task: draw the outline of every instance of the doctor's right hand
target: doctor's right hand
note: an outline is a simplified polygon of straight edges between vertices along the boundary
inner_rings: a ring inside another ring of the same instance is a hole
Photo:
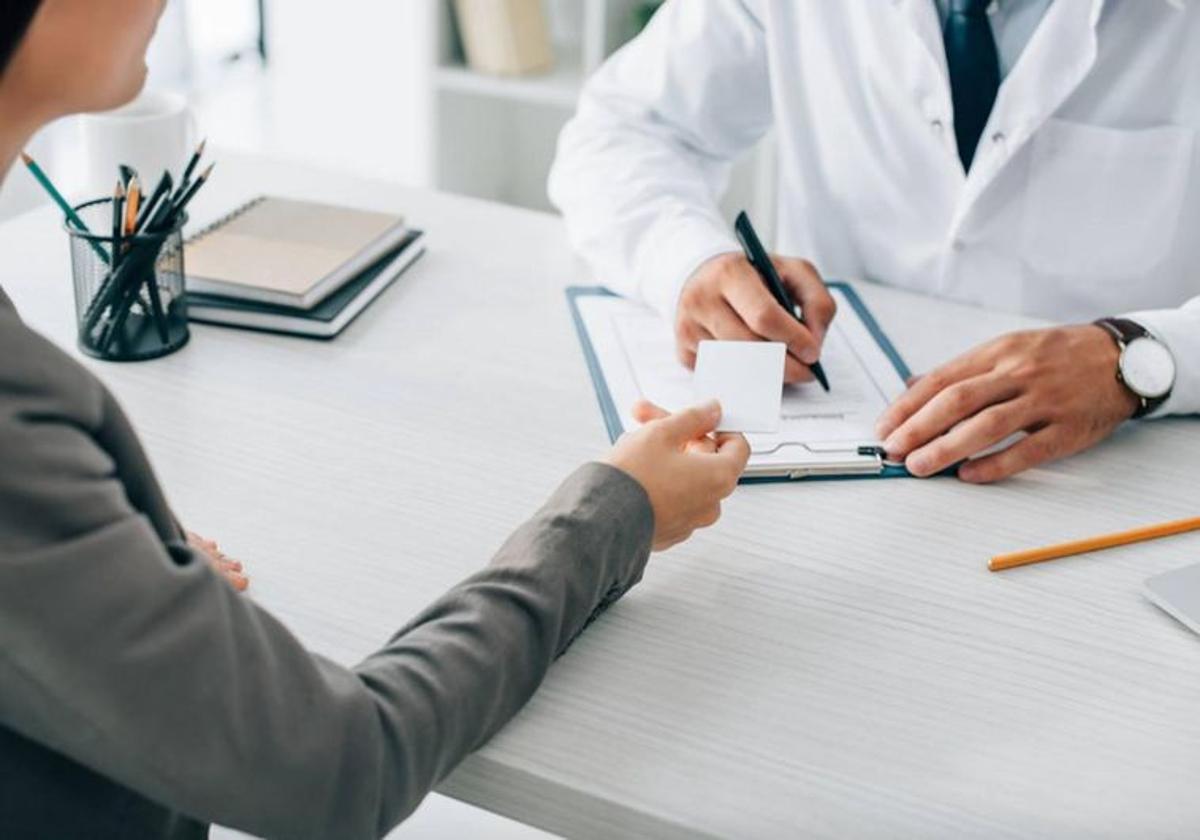
[[[687,367],[694,368],[698,343],[703,340],[762,340],[784,342],[788,348],[785,366],[785,383],[811,381],[813,377],[808,366],[819,359],[823,340],[836,312],[836,305],[815,267],[806,260],[773,256],[772,260],[781,278],[803,313],[806,324],[801,324],[775,301],[750,263],[741,253],[725,253],[709,259],[690,277],[681,291],[676,316],[675,331],[678,356]]]
[[[749,445],[741,434],[714,434],[721,415],[720,405],[715,401],[670,415],[650,403],[640,402],[634,413],[645,425],[621,438],[604,461],[637,480],[647,493],[654,513],[653,550],[663,550],[687,539],[697,529],[714,524],[720,516],[722,500],[733,493],[750,455]]]

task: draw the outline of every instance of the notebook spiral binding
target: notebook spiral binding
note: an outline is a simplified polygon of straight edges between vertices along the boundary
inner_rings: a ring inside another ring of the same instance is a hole
[[[193,244],[235,220],[266,200],[266,195],[251,199],[228,213],[220,217],[185,240],[185,244]]]

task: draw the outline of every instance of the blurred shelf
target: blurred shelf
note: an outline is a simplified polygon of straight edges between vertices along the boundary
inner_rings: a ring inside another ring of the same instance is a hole
[[[574,109],[584,82],[579,54],[566,53],[559,56],[554,67],[545,73],[535,75],[508,77],[487,75],[475,71],[463,64],[440,65],[436,71],[436,84],[441,90],[562,108]]]
[[[434,185],[441,189],[541,210],[552,209],[545,188],[563,126],[574,112],[588,75],[629,38],[633,8],[643,0],[544,0],[556,65],[545,73],[522,76],[494,76],[477,72],[467,65],[453,0],[425,0],[434,34],[428,78],[430,111],[427,142]]]

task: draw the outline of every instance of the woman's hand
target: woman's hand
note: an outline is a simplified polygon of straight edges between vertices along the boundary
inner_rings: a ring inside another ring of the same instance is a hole
[[[226,556],[214,542],[189,531],[185,533],[190,546],[206,556],[216,571],[224,577],[238,591],[245,591],[249,584],[248,578],[244,575],[242,563]]]
[[[721,416],[720,406],[715,401],[671,415],[644,400],[635,407],[635,416],[645,426],[621,437],[605,461],[630,475],[642,485],[650,498],[655,520],[653,550],[662,550],[685,540],[697,529],[714,524],[720,516],[720,502],[733,492],[749,458],[750,450],[744,437],[736,434],[712,434]]]

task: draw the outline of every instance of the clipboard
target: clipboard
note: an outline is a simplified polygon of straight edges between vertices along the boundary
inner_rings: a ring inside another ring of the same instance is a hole
[[[787,441],[788,457],[782,463],[773,452],[774,462],[765,464],[757,451],[741,480],[743,484],[782,481],[912,477],[903,464],[887,461],[883,449],[874,441],[843,441],[822,443],[817,441]],[[589,299],[620,299],[618,295],[601,286],[573,286],[566,289],[568,304],[610,441],[614,442],[628,430],[613,394],[583,311]],[[843,303],[847,303],[901,383],[911,378],[910,369],[852,286],[842,282],[831,282],[826,285],[837,292]]]

